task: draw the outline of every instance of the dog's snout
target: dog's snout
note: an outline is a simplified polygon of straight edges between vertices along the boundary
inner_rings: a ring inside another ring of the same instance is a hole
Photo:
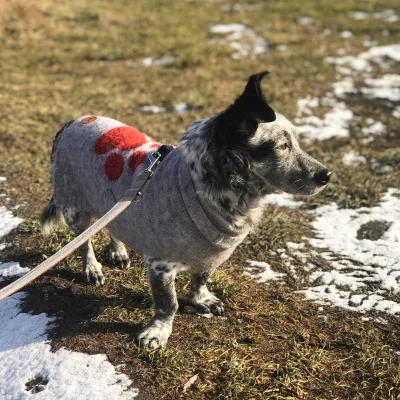
[[[327,185],[330,179],[332,172],[328,169],[323,169],[319,171],[314,175],[313,179],[318,185],[322,186]]]

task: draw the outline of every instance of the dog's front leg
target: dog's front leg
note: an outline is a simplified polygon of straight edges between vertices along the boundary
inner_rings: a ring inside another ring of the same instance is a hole
[[[211,313],[215,315],[219,315],[223,313],[224,309],[224,305],[222,301],[209,291],[206,285],[209,278],[212,273],[212,270],[197,274],[192,274],[191,279],[191,289],[189,293],[189,300],[199,313],[206,314]]]
[[[155,311],[154,315],[147,326],[138,334],[137,339],[141,347],[147,347],[153,349],[165,346],[172,331],[172,325],[174,316],[178,308],[178,304],[176,296],[175,285],[176,269],[175,264],[158,259],[144,258],[148,268],[148,277],[152,293]]]

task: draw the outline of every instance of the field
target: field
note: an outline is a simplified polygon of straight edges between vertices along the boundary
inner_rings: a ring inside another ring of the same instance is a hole
[[[262,224],[215,274],[209,287],[226,303],[224,317],[204,318],[193,312],[187,300],[188,276],[178,276],[177,288],[180,307],[167,348],[151,352],[139,350],[132,339],[153,314],[145,267],[140,257],[131,252],[131,267],[124,271],[114,268],[104,253],[108,232],[98,234],[93,243],[107,281],[103,288],[85,285],[80,275],[81,261],[77,252],[27,287],[17,306],[26,317],[47,315],[45,335],[51,347],[54,354],[67,350],[93,355],[102,353],[134,390],[117,395],[147,399],[400,399],[400,51],[400,3],[394,0],[278,1],[181,0],[92,1],[0,0],[0,178],[0,220],[15,230],[0,227],[0,288],[9,282],[4,272],[13,261],[23,268],[33,268],[74,238],[66,228],[44,239],[39,230],[40,212],[51,196],[50,153],[55,134],[65,122],[85,114],[106,115],[131,125],[164,143],[176,144],[192,121],[210,116],[227,107],[241,93],[249,75],[267,69],[272,73],[262,86],[272,107],[298,125],[303,148],[334,171],[328,188],[314,197],[268,196]],[[37,390],[39,398],[48,399],[53,374],[22,365],[21,386],[12,386],[6,367],[0,374],[0,398],[24,398]],[[0,307],[1,335],[20,336],[18,325],[11,330],[4,304]],[[17,345],[9,338],[6,345],[0,345],[0,361],[5,359]],[[67,393],[58,398],[106,399],[100,391],[73,397]],[[194,376],[198,376],[191,385],[183,386]],[[72,376],[66,385],[75,385]],[[12,219],[10,211],[22,221]]]

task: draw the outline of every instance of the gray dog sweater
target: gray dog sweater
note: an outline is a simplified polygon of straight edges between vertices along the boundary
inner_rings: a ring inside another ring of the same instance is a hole
[[[123,213],[110,223],[109,228],[114,235],[137,253],[171,262],[178,262],[206,269],[217,267],[228,258],[250,231],[247,227],[240,230],[234,229],[208,201],[197,194],[186,162],[178,146],[166,156],[144,188],[142,201],[130,205]],[[147,166],[147,153],[157,148],[160,144],[137,130],[112,119],[104,117],[86,116],[78,119],[66,126],[57,137],[53,147],[52,164],[52,175],[55,204],[59,207],[73,207],[99,218],[109,211],[133,184],[136,178]]]

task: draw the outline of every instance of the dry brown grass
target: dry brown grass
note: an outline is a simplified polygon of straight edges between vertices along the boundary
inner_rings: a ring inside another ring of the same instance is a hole
[[[227,106],[241,90],[248,74],[267,68],[274,72],[265,87],[274,107],[291,118],[295,117],[297,96],[323,95],[334,77],[334,69],[322,60],[344,45],[337,32],[350,28],[356,35],[348,42],[353,55],[362,50],[360,37],[367,34],[383,44],[399,40],[399,25],[391,25],[391,37],[381,35],[385,26],[379,21],[355,23],[347,17],[348,10],[361,9],[371,12],[390,7],[399,9],[396,1],[374,2],[339,1],[269,2],[259,11],[220,12],[220,3],[193,1],[87,1],[55,2],[44,0],[33,2],[13,0],[0,2],[0,50],[2,56],[0,74],[0,174],[8,177],[7,193],[22,207],[17,212],[27,220],[9,239],[19,239],[20,247],[3,250],[2,260],[19,260],[23,266],[34,266],[59,249],[73,237],[63,230],[45,241],[38,232],[38,213],[50,196],[49,159],[52,140],[59,127],[66,121],[86,113],[109,115],[137,127],[162,141],[176,143],[184,130],[194,119],[209,116]],[[75,254],[30,286],[25,309],[34,312],[44,312],[60,317],[52,333],[54,349],[61,346],[90,353],[104,352],[115,365],[125,362],[125,370],[139,388],[141,398],[240,399],[399,399],[399,362],[393,350],[400,350],[398,319],[392,318],[387,326],[361,321],[359,316],[336,309],[325,309],[322,315],[315,305],[304,302],[293,290],[298,288],[298,281],[287,279],[286,286],[257,284],[242,274],[246,258],[264,259],[266,249],[277,249],[288,241],[295,241],[299,234],[311,235],[309,226],[310,216],[307,212],[271,208],[258,232],[243,243],[233,257],[215,276],[212,289],[225,300],[227,320],[215,318],[208,320],[186,312],[187,277],[179,277],[177,286],[181,305],[168,348],[151,353],[142,352],[133,344],[132,337],[151,316],[151,303],[144,266],[140,258],[132,254],[132,267],[126,271],[112,269],[103,255],[98,258],[105,266],[106,285],[102,288],[87,287],[80,282],[80,258]],[[310,208],[333,201],[348,207],[372,206],[388,186],[399,186],[399,136],[383,136],[366,151],[368,156],[393,167],[393,173],[380,175],[361,166],[345,167],[340,162],[343,153],[359,145],[355,126],[353,137],[314,144],[306,149],[317,158],[332,157],[327,164],[335,170],[332,185],[320,196],[307,200]],[[265,59],[232,60],[230,46],[212,44],[208,28],[212,23],[240,22],[249,25],[270,41],[271,49]],[[189,102],[192,110],[181,116],[169,113],[154,115],[132,112],[138,105],[151,104],[172,106],[181,101]],[[159,57],[166,54],[176,55],[175,61],[167,67],[143,67],[139,61],[146,56]],[[359,104],[360,116],[379,118],[383,112],[374,104]],[[298,14],[314,16],[315,24],[311,29],[294,23]],[[95,241],[96,251],[102,255],[107,235],[102,234]],[[182,385],[197,372],[200,377],[185,394]],[[384,114],[385,122],[394,132],[399,129],[398,121]],[[333,30],[332,36],[323,40],[318,36],[326,27]],[[273,46],[284,43],[290,45],[286,52],[278,52]],[[271,257],[267,261],[279,270],[280,261]]]

